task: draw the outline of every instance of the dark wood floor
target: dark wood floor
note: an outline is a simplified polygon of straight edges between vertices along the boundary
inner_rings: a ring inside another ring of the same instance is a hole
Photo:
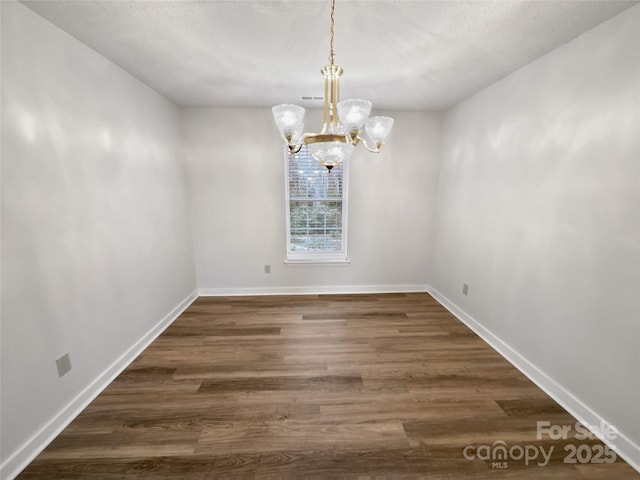
[[[576,421],[545,394],[427,294],[388,294],[380,295],[343,295],[200,298],[182,315],[74,421],[18,478],[25,479],[88,478],[175,479],[269,478],[590,479],[639,479],[640,475],[619,459],[614,463],[564,464],[567,445],[584,446],[582,455],[602,453],[602,443],[592,441],[536,439],[536,421],[573,426]],[[466,459],[463,452],[468,445],[481,452],[482,446],[493,447],[503,441],[512,453],[500,469],[490,459]],[[528,446],[530,451],[553,448],[548,465],[516,459]]]

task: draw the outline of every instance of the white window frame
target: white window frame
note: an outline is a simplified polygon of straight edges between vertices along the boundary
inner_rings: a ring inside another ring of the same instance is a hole
[[[311,265],[315,264],[322,265],[342,265],[350,263],[347,253],[348,198],[349,168],[348,160],[342,164],[342,230],[341,235],[342,241],[341,250],[328,252],[316,251],[303,252],[291,250],[291,222],[290,199],[289,164],[289,149],[285,144],[284,149],[285,193],[286,229],[286,255],[285,264],[292,265]],[[326,167],[319,166],[320,169],[326,169]]]

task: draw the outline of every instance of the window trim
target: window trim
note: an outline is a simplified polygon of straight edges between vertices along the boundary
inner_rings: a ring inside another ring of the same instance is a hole
[[[286,231],[286,254],[284,264],[289,265],[346,265],[350,263],[347,253],[348,205],[349,165],[348,160],[342,164],[342,230],[341,234],[342,240],[342,247],[340,251],[324,252],[304,252],[291,250],[291,222],[290,199],[289,164],[289,150],[287,145],[283,143],[283,153],[285,174],[284,176]]]

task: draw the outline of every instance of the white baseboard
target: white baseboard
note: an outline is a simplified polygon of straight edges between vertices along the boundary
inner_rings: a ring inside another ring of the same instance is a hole
[[[616,428],[618,432],[614,443],[600,437],[602,441],[608,445],[633,468],[640,472],[640,447],[627,437],[614,425],[607,421],[600,415],[542,371],[459,307],[452,301],[432,287],[429,287],[429,293],[450,312],[465,324],[526,376],[585,426],[599,426],[603,422]],[[592,432],[598,436],[598,431]]]
[[[202,288],[198,290],[199,296],[251,296],[274,295],[336,294],[360,294],[373,293],[428,292],[428,285],[363,285],[361,286],[308,286],[286,287],[250,287],[228,288]]]
[[[38,454],[78,415],[146,348],[197,298],[197,291],[193,291],[150,330],[115,361],[82,391],[54,417],[29,439],[0,466],[0,479],[10,480],[14,478],[35,459]]]

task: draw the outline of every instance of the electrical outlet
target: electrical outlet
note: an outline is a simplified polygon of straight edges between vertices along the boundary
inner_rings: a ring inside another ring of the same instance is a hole
[[[69,353],[67,353],[63,355],[63,356],[56,360],[56,363],[59,377],[61,377],[71,370],[71,365]]]
[[[264,273],[266,274],[270,274],[271,272],[271,265],[266,264],[265,266],[264,264]]]
[[[469,290],[469,286],[467,284],[463,284],[463,287],[462,292],[465,296],[468,295]]]

